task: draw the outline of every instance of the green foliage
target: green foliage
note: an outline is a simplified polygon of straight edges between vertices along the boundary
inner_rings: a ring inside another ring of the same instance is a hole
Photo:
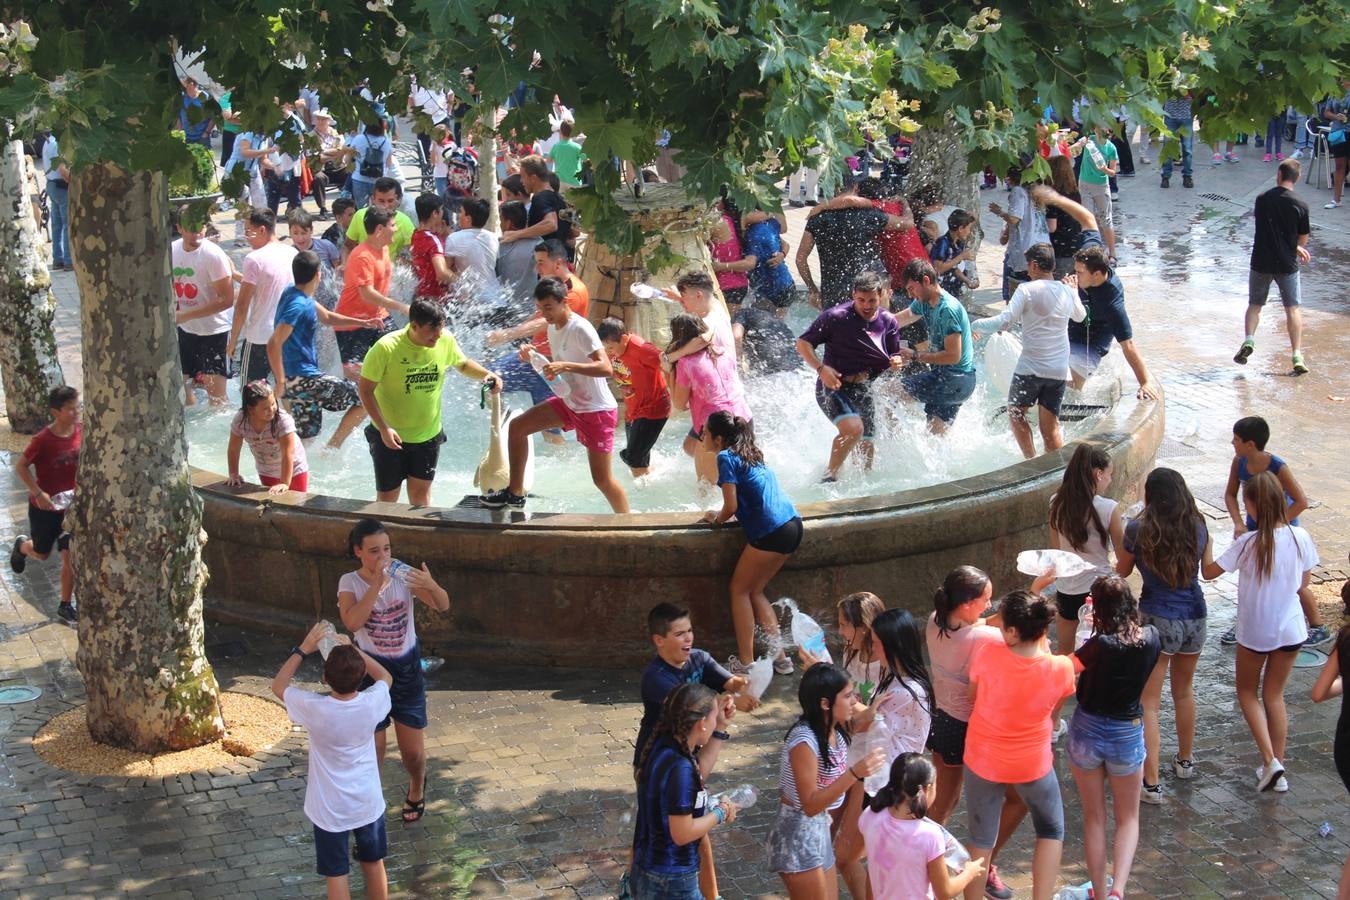
[[[192,158],[192,166],[187,172],[177,171],[169,178],[169,192],[171,197],[198,197],[216,191],[217,183],[214,158],[210,150],[199,144],[185,144]],[[179,140],[183,140],[183,132],[172,132]]]

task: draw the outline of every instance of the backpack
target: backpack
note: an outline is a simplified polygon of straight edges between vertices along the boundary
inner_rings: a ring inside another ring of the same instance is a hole
[[[382,138],[378,146],[367,137],[367,148],[359,164],[358,174],[364,178],[377,179],[384,176],[385,172],[386,140]]]
[[[478,185],[478,162],[476,154],[469,148],[450,147],[445,151],[443,156],[447,169],[447,193],[456,195],[475,196]]]

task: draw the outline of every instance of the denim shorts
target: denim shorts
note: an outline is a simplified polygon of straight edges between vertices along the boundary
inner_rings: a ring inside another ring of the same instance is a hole
[[[1287,308],[1300,306],[1301,295],[1299,271],[1286,274],[1270,274],[1249,270],[1249,305],[1261,307],[1267,302],[1270,288],[1273,282],[1278,289],[1283,306]]]
[[[1095,770],[1104,766],[1110,776],[1127,776],[1137,771],[1146,758],[1142,719],[1114,719],[1089,713],[1078,707],[1073,714],[1067,736],[1067,750],[1070,761],[1075,767],[1085,770]]]
[[[816,403],[833,424],[837,424],[842,419],[855,416],[861,419],[863,430],[863,440],[871,440],[875,435],[875,406],[872,390],[872,385],[868,382],[843,382],[838,390],[828,389],[819,378],[815,386]]]
[[[662,873],[645,870],[634,864],[629,873],[629,890],[632,900],[705,900],[699,888],[699,873],[697,869],[682,873]]]
[[[385,821],[383,815],[372,823],[344,832],[328,832],[315,825],[313,829],[315,841],[316,869],[318,874],[325,877],[339,877],[348,875],[350,857],[348,838],[349,833],[355,840],[355,856],[358,861],[369,863],[381,861],[387,856],[388,846]]]
[[[1153,625],[1159,633],[1162,655],[1197,655],[1203,650],[1207,629],[1207,619],[1168,619],[1141,612],[1140,618],[1143,625]]]
[[[817,868],[828,869],[836,865],[830,830],[831,820],[829,812],[825,810],[814,816],[807,816],[802,809],[779,803],[777,816],[768,837],[769,866],[772,871],[782,874],[796,874]]]
[[[400,657],[385,657],[371,654],[391,675],[393,679],[390,689],[391,707],[389,714],[376,726],[376,732],[389,728],[391,720],[407,727],[425,729],[428,723],[426,702],[425,677],[421,665],[420,642],[407,653]],[[370,676],[365,676],[361,690],[374,683]]]
[[[962,372],[947,366],[935,366],[928,371],[903,376],[902,381],[905,390],[917,400],[924,404],[924,413],[931,419],[939,419],[948,424],[954,421],[961,405],[973,394],[976,384],[975,371]]]

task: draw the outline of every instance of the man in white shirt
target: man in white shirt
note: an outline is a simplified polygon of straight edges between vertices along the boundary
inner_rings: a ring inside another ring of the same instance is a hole
[[[498,235],[486,229],[490,214],[489,202],[480,198],[464,198],[460,210],[460,228],[446,236],[444,244],[446,257],[451,260],[455,271],[460,278],[471,277],[480,292],[497,287],[496,266],[499,244]],[[493,297],[494,301],[508,299],[496,292],[499,296]]]
[[[1004,311],[995,316],[971,322],[972,332],[991,332],[1021,325],[1023,349],[1014,371],[1008,395],[1009,420],[1014,435],[1026,459],[1035,456],[1034,440],[1027,414],[1032,406],[1039,406],[1039,426],[1046,453],[1064,445],[1058,414],[1071,375],[1068,321],[1082,322],[1087,314],[1074,286],[1054,280],[1055,259],[1053,247],[1047,243],[1036,243],[1025,251],[1029,280],[1017,287]]]
[[[209,400],[213,406],[226,403],[226,381],[228,370],[226,346],[232,326],[234,305],[233,266],[227,254],[214,243],[204,238],[202,221],[184,220],[185,210],[176,213],[179,238],[171,245],[172,279],[176,302],[176,320],[182,372],[185,386],[185,405],[196,405],[195,381],[200,378],[204,382]]]
[[[43,144],[39,166],[45,176],[44,185],[49,200],[52,256],[52,270],[71,270],[73,266],[69,237],[69,171],[64,162],[58,163],[59,149],[55,136],[49,134]]]
[[[253,251],[245,257],[242,272],[242,282],[236,299],[227,352],[232,358],[241,332],[245,340],[240,369],[243,383],[266,378],[271,374],[267,353],[267,344],[273,332],[276,311],[282,291],[293,284],[292,263],[297,251],[288,244],[277,241],[275,237],[275,216],[269,209],[253,209],[247,219],[245,237]]]

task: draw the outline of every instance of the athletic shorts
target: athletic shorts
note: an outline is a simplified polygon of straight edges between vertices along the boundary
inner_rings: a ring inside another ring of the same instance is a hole
[[[1063,840],[1065,831],[1062,797],[1058,778],[1053,768],[1042,776],[1032,781],[1010,785],[986,780],[965,766],[965,790],[970,846],[990,850],[996,843],[1000,819],[1009,785],[1028,807],[1033,823],[1035,834],[1038,839]]]
[[[297,473],[293,473],[287,488],[298,493],[306,493],[308,490],[308,471],[304,471]],[[279,478],[267,475],[259,474],[260,483],[265,487],[269,487],[281,483]]]
[[[385,446],[378,430],[372,425],[367,425],[364,431],[374,465],[376,488],[379,492],[396,491],[408,477],[430,482],[434,479],[438,463],[440,446],[447,439],[443,431],[428,441],[417,443],[405,443],[397,450]]]
[[[863,440],[873,440],[875,432],[875,403],[870,382],[843,382],[838,390],[828,389],[821,380],[817,379],[815,387],[815,395],[818,406],[833,425],[848,417],[859,417],[863,423]]]
[[[198,335],[187,331],[179,327],[178,332],[178,342],[180,353],[182,375],[189,378],[200,375],[227,376],[229,371],[226,354],[229,336],[229,331],[211,335]]]
[[[1285,274],[1269,274],[1249,270],[1249,306],[1263,307],[1267,301],[1272,281],[1276,286],[1279,292],[1282,304],[1286,308],[1299,307],[1301,296],[1300,275],[1298,271]]]
[[[267,379],[272,375],[268,358],[266,344],[255,344],[245,341],[241,353],[241,361],[239,369],[244,384]]]
[[[1059,616],[1064,619],[1076,621],[1080,610],[1089,595],[1088,593],[1076,594],[1068,594],[1056,591],[1056,604]]]
[[[617,409],[613,409],[591,412],[575,412],[560,398],[553,395],[545,401],[562,419],[562,427],[564,431],[576,430],[578,443],[590,451],[607,454],[613,452],[614,434],[617,423]]]
[[[1067,386],[1067,381],[1024,374],[1014,374],[1011,380],[1008,397],[1009,406],[1028,408],[1034,406],[1039,406],[1058,418]]]
[[[973,394],[976,384],[975,372],[960,372],[945,366],[935,366],[929,370],[902,377],[902,383],[906,391],[917,400],[923,403],[925,414],[931,419],[938,419],[948,424],[954,421],[962,404]]]
[[[65,510],[44,510],[29,502],[28,515],[30,526],[30,536],[35,552],[45,555],[51,552],[54,545],[61,551],[68,549],[70,536],[64,529]]]
[[[335,331],[340,357],[344,364],[359,364],[363,362],[368,350],[387,332],[383,329],[365,328],[360,328],[352,330]]]
[[[300,438],[304,439],[316,437],[322,428],[322,411],[343,412],[361,405],[357,389],[350,381],[330,375],[324,374],[313,376],[299,376],[286,379],[286,398]]]
[[[1207,619],[1168,619],[1155,616],[1141,611],[1141,624],[1154,626],[1158,631],[1161,641],[1161,652],[1165,655],[1197,655],[1202,651],[1207,631]]]
[[[798,515],[763,537],[747,542],[756,549],[767,552],[789,555],[797,550],[801,543],[804,529],[802,519]]]
[[[620,459],[631,468],[647,468],[650,464],[650,454],[668,419],[636,418],[625,423],[626,447],[619,452]]]
[[[950,766],[963,765],[965,744],[968,727],[968,722],[957,719],[939,708],[934,711],[931,718],[929,735],[926,746],[936,755],[940,755],[944,763]]]
[[[315,825],[313,829],[318,875],[325,877],[341,877],[349,874],[350,859],[354,854],[349,850],[348,835],[355,839],[354,857],[360,862],[371,863],[383,860],[388,855],[388,843],[384,816],[380,816],[374,822],[349,831],[337,832],[328,832]]]

